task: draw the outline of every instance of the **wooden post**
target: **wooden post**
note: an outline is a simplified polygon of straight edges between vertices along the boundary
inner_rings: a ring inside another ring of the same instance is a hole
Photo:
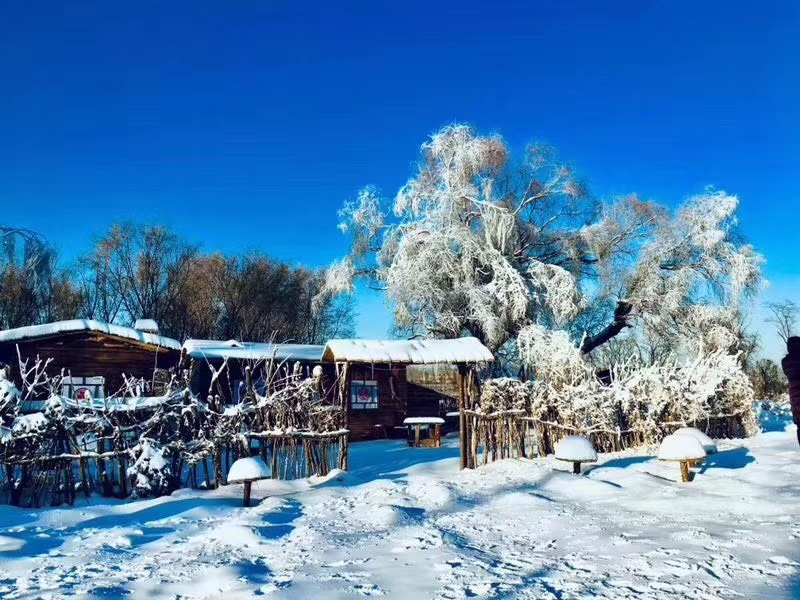
[[[466,370],[466,365],[459,362],[457,379],[458,383],[458,394],[460,439],[460,469],[468,468],[469,464],[468,457],[468,434],[467,417],[465,413],[466,407],[464,374]]]
[[[691,481],[691,478],[689,470],[688,461],[680,461],[680,466],[682,478],[682,481],[687,483]]]
[[[421,425],[416,423],[415,428],[415,447],[418,448],[420,447],[421,429]]]
[[[435,427],[435,445],[437,448],[442,446],[442,427],[440,424],[436,424]]]
[[[340,397],[343,413],[343,419],[344,429],[349,429],[349,410],[350,384],[349,363],[343,363],[340,375]],[[349,433],[342,436],[340,455],[340,468],[345,471],[349,470]]]
[[[251,491],[252,481],[244,481],[244,490],[243,507],[250,507],[251,495]]]
[[[580,475],[581,471],[581,463],[578,461],[573,461],[573,473],[577,475]]]
[[[255,397],[254,389],[253,385],[251,369],[249,365],[245,369],[246,384],[247,396],[249,401],[253,401]]]

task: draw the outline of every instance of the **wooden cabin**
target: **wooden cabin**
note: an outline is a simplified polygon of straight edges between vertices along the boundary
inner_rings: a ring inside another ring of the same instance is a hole
[[[453,399],[445,391],[458,395],[459,375],[467,365],[482,365],[493,361],[493,354],[476,338],[467,337],[449,340],[331,340],[325,347],[321,361],[336,366],[335,377],[342,382],[348,408],[348,426],[352,440],[370,439],[388,435],[397,428],[402,428],[405,419],[411,417],[440,417],[450,411],[454,400],[458,406],[458,398]],[[425,374],[421,376],[417,367],[423,367]],[[427,383],[419,384],[420,378],[427,378]],[[416,381],[410,382],[409,374]]]
[[[455,340],[378,341],[374,340],[331,340],[326,346],[210,340],[187,340],[182,348],[194,363],[191,387],[194,394],[208,394],[214,372],[219,371],[226,360],[228,364],[218,377],[219,385],[212,393],[219,393],[224,404],[238,404],[245,393],[245,368],[250,365],[255,389],[264,394],[266,373],[279,367],[290,373],[298,368],[303,376],[311,376],[315,368],[322,369],[329,402],[338,404],[343,389],[346,401],[350,439],[354,441],[405,435],[403,423],[407,417],[442,417],[458,406],[458,381],[459,365],[485,364],[493,360],[492,353],[475,338],[462,338]]]
[[[49,375],[57,375],[63,370],[69,376],[62,381],[61,395],[77,400],[106,398],[119,392],[124,386],[123,374],[130,378],[140,378],[153,382],[155,372],[173,368],[179,363],[181,344],[176,340],[161,336],[152,331],[153,321],[148,321],[149,332],[88,319],[77,319],[0,331],[0,362],[10,365],[13,379],[21,387],[18,353],[31,367],[38,356],[43,360],[52,359],[46,370]],[[22,407],[24,412],[41,408],[33,403]],[[143,390],[145,396],[151,390]],[[42,389],[42,396],[48,392]]]
[[[267,373],[272,362],[272,370],[291,372],[298,368],[303,376],[310,376],[314,367],[320,364],[324,346],[314,345],[263,343],[252,342],[190,339],[184,343],[183,349],[194,364],[191,383],[192,393],[205,396],[210,391],[216,394],[218,389],[210,390],[213,372],[221,369],[226,360],[228,364],[218,377],[221,400],[225,404],[238,404],[243,398],[245,391],[245,368],[250,365],[256,392],[265,394]]]

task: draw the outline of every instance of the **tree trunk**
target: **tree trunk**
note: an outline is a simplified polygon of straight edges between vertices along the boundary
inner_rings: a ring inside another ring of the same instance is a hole
[[[623,331],[628,325],[628,319],[633,309],[633,305],[619,300],[615,309],[613,321],[596,335],[585,339],[581,347],[581,353],[588,354],[598,347],[606,343]]]

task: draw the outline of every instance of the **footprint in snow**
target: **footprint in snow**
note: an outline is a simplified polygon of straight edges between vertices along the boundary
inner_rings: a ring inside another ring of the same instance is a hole
[[[358,593],[365,596],[375,596],[384,595],[384,591],[378,586],[373,584],[357,584],[352,587]]]

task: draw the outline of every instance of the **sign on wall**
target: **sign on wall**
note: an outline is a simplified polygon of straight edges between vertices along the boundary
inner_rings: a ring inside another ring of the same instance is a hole
[[[377,381],[369,380],[364,381],[351,381],[351,408],[355,410],[364,409],[378,409],[378,390]]]

